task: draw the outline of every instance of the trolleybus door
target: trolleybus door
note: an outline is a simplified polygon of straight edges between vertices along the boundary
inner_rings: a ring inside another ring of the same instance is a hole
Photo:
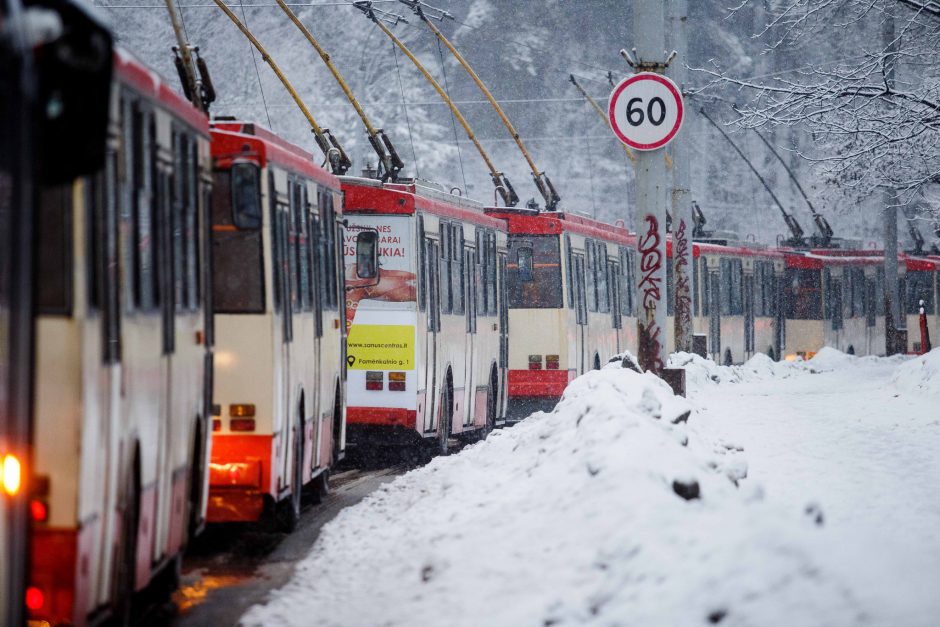
[[[498,287],[496,291],[496,296],[498,304],[499,324],[499,344],[500,392],[500,412],[504,417],[508,401],[507,397],[508,387],[509,335],[509,327],[508,304],[506,290],[507,264],[507,253],[498,253]]]
[[[586,355],[587,351],[586,332],[587,328],[587,311],[584,256],[580,254],[573,255],[574,263],[574,286],[576,311],[575,344],[576,361],[579,375],[586,371],[587,359]]]
[[[278,448],[282,465],[281,472],[282,481],[278,491],[285,489],[292,476],[289,471],[293,447],[291,436],[291,430],[295,423],[294,407],[290,403],[292,386],[291,359],[291,345],[293,330],[291,291],[289,276],[287,207],[279,202],[274,173],[269,172],[269,188],[271,212],[271,248],[273,252],[273,283],[275,287],[275,337],[278,341],[276,350],[279,355],[279,359],[274,376],[274,417],[273,432],[281,434]]]
[[[743,283],[744,329],[744,337],[745,359],[750,358],[755,353],[755,319],[754,294],[755,280],[754,275],[749,273],[744,275]]]
[[[437,336],[440,329],[441,304],[440,281],[440,245],[430,238],[425,238],[424,268],[422,270],[427,278],[428,300],[427,322],[426,327],[425,381],[426,391],[424,424],[423,429],[426,433],[434,429],[435,404],[437,387],[436,374]]]

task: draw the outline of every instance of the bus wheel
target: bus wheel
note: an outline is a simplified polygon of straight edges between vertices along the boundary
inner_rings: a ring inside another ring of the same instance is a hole
[[[120,626],[131,624],[133,617],[133,599],[135,590],[136,572],[136,562],[139,508],[139,492],[135,472],[131,471],[128,475],[126,489],[125,507],[121,522],[121,533],[122,537],[120,559],[115,572],[114,583],[115,592],[111,621],[113,625]]]
[[[768,357],[772,360],[776,361],[775,351],[774,351],[773,347],[768,347],[767,352]]]
[[[495,367],[491,371],[487,400],[487,410],[485,432],[486,435],[495,428],[498,397],[498,377]]]
[[[726,349],[724,358],[723,363],[723,365],[728,366],[734,365],[733,364],[733,358],[730,349]]]
[[[448,443],[450,432],[451,417],[453,409],[453,394],[449,385],[445,385],[442,394],[440,408],[440,418],[438,428],[439,433],[438,452],[442,455],[446,455],[448,451]]]
[[[299,422],[296,428],[294,443],[294,455],[292,467],[293,471],[293,477],[290,497],[278,504],[276,518],[278,530],[288,533],[294,532],[300,519],[303,481],[303,473],[302,462],[304,447],[304,436],[303,423]]]

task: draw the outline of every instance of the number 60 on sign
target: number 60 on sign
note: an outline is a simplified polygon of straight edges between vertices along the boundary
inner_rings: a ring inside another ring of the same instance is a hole
[[[676,135],[682,123],[684,110],[680,90],[672,80],[659,74],[648,72],[642,72],[626,78],[615,87],[610,98],[608,114],[611,126],[618,138],[627,145],[637,150],[655,150],[668,144]]]

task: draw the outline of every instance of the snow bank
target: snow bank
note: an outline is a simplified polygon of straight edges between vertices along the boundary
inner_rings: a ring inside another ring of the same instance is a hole
[[[738,490],[734,481],[748,472],[737,446],[707,441],[697,432],[688,402],[675,396],[659,378],[618,367],[588,373],[574,381],[553,413],[539,413],[451,457],[437,459],[387,485],[327,525],[310,555],[299,565],[294,577],[267,605],[253,607],[242,619],[244,625],[460,625],[709,624],[851,624],[862,619],[853,597],[813,559],[813,541],[819,530],[802,512],[778,509],[761,500],[756,491]]]
[[[940,346],[923,355],[905,362],[898,367],[893,378],[893,382],[898,389],[909,392],[932,394],[936,395],[940,394]]]
[[[667,363],[668,367],[682,368],[686,369],[686,381],[690,388],[695,389],[711,384],[737,383],[776,378],[786,378],[796,374],[814,370],[803,361],[787,362],[776,362],[763,353],[757,353],[741,365],[724,366],[695,354],[680,352],[670,356]]]

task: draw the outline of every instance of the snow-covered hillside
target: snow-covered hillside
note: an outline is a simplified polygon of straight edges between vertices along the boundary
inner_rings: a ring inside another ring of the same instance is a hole
[[[940,424],[936,415],[937,391],[906,387],[911,380],[935,381],[940,349],[923,360],[856,359],[828,350],[812,361],[777,364],[758,356],[743,366],[727,368],[683,354],[675,358],[689,370],[690,400],[675,397],[660,380],[612,365],[573,381],[555,412],[540,413],[452,457],[442,458],[395,481],[330,523],[290,584],[242,618],[245,625],[360,625],[731,624],[735,625],[850,624],[932,624],[940,608],[932,589],[940,578],[940,539],[929,532],[940,523],[940,506],[931,489],[940,469]]]

